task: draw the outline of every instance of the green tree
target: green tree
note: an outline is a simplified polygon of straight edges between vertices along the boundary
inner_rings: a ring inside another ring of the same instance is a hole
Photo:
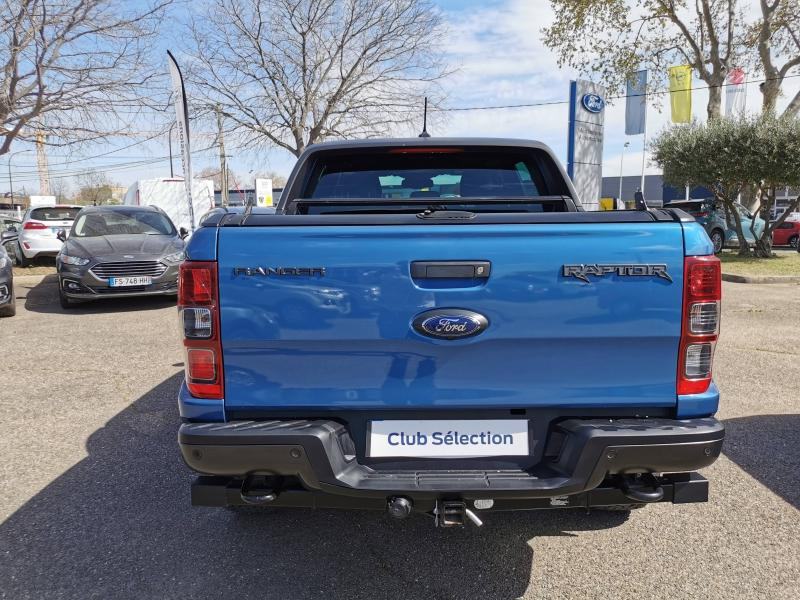
[[[709,87],[707,114],[710,119],[721,116],[723,85],[730,70],[737,66],[746,66],[751,74],[767,79],[761,89],[765,111],[773,110],[785,78],[800,64],[800,0],[758,0],[760,11],[746,11],[739,0],[554,0],[550,0],[555,14],[552,25],[544,29],[545,45],[558,53],[560,65],[568,65],[616,91],[621,91],[628,76],[641,67],[650,71],[654,86],[665,87],[667,67],[678,64],[691,64],[697,77]],[[790,102],[784,114],[797,114],[800,107],[800,92]]]
[[[761,257],[771,257],[771,241],[773,232],[800,203],[796,198],[777,220],[770,222],[776,189],[785,186],[800,186],[800,171],[797,167],[800,150],[800,120],[788,116],[777,117],[768,112],[761,116],[737,119],[715,119],[703,124],[695,122],[688,126],[667,128],[651,142],[654,162],[663,170],[665,181],[677,186],[698,185],[707,187],[732,217],[739,241],[739,255],[750,255],[750,248],[746,241],[742,222],[736,203],[741,192],[750,185],[760,190],[754,211],[765,221],[765,227],[759,236],[751,226],[751,231],[756,238],[755,253]]]

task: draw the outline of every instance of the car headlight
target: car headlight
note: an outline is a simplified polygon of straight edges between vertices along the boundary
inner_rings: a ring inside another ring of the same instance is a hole
[[[171,263],[180,263],[185,259],[185,255],[184,251],[180,251],[175,253],[164,256],[163,259],[164,260]]]
[[[62,253],[60,256],[61,261],[66,264],[81,266],[87,265],[91,261],[87,258],[67,255]]]

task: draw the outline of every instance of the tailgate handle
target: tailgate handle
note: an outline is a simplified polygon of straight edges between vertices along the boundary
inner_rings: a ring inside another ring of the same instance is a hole
[[[488,261],[413,261],[411,264],[411,277],[415,279],[431,279],[436,278],[440,279],[453,278],[470,278],[485,279],[489,277],[492,264]]]

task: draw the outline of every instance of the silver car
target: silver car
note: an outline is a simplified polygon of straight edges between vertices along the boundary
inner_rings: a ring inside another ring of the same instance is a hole
[[[77,302],[101,298],[158,295],[176,295],[178,270],[183,258],[185,230],[178,231],[165,213],[157,207],[115,206],[84,207],[76,217],[70,233],[56,259],[59,282],[59,294],[62,307],[69,308]]]

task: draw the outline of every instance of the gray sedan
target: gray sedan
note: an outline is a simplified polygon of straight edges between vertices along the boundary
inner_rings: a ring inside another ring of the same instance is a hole
[[[177,231],[167,215],[157,207],[115,206],[99,206],[83,208],[75,219],[68,238],[56,258],[61,306],[67,309],[78,301],[110,297],[123,297],[157,295],[176,295],[178,269],[183,257],[185,230]]]
[[[13,281],[12,261],[5,249],[0,243],[0,317],[14,316],[16,313],[16,308]]]

